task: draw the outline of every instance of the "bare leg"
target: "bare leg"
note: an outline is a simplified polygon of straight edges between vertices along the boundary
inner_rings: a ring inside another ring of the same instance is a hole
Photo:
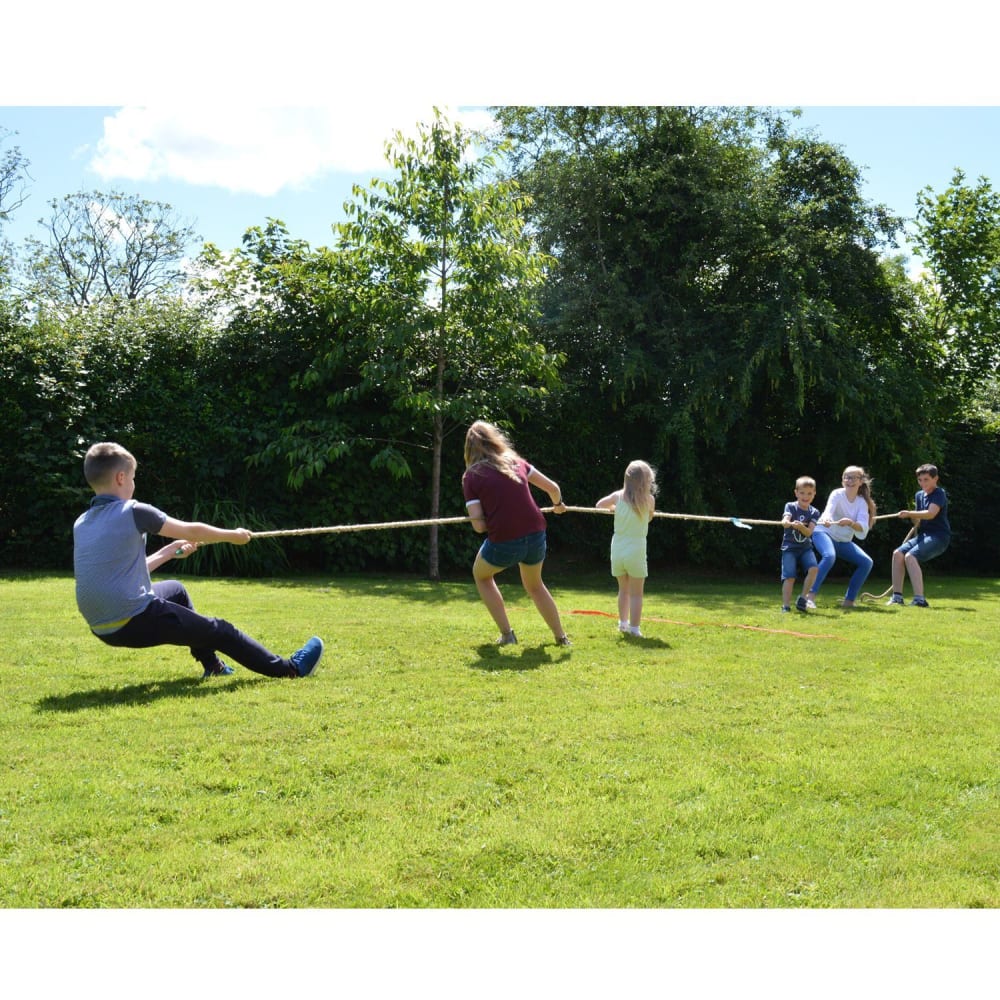
[[[921,565],[912,553],[908,553],[905,558],[905,567],[909,577],[913,590],[913,596],[924,596],[924,584]],[[894,572],[895,570],[895,561],[894,563]]]
[[[790,604],[795,581],[793,578],[787,578],[782,581],[782,606],[789,606]],[[812,577],[815,578],[815,572]]]
[[[902,593],[903,589],[904,571],[904,556],[899,550],[895,550],[892,555],[892,567],[891,571],[892,581],[892,591],[895,593]]]
[[[495,580],[495,575],[503,570],[494,566],[482,559],[478,553],[473,566],[473,575],[479,593],[491,616],[504,636],[509,633],[511,629],[503,598]]]
[[[531,598],[543,619],[552,631],[555,638],[559,639],[565,634],[557,607],[550,593],[542,580],[542,563],[531,565],[519,564],[522,583],[526,592]]]
[[[803,596],[810,592],[814,582],[818,573],[818,566],[813,566],[807,571],[803,586]]]
[[[626,574],[617,577],[618,585],[618,618],[619,622],[627,622],[629,619],[629,583],[630,577]]]
[[[640,624],[641,620],[643,604],[643,595],[645,579],[640,577],[630,577],[630,584],[629,607],[629,623],[634,628],[638,628]]]

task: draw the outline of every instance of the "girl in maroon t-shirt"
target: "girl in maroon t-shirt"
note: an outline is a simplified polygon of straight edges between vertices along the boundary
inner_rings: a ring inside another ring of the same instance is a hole
[[[495,580],[496,573],[518,563],[523,587],[554,634],[557,645],[572,645],[564,631],[556,604],[542,580],[542,568],[546,552],[546,522],[531,493],[529,483],[547,493],[552,501],[554,514],[566,511],[558,484],[530,465],[515,452],[509,441],[497,427],[484,421],[477,421],[469,427],[465,442],[466,471],[462,478],[463,494],[474,531],[488,535],[475,558],[473,576],[482,599],[501,632],[497,645],[515,644],[518,640],[510,625],[503,599]]]

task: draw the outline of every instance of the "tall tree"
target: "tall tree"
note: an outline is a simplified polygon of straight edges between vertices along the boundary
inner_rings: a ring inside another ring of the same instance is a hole
[[[26,198],[25,184],[29,162],[23,155],[19,147],[13,146],[6,149],[1,149],[13,133],[0,126],[0,148],[3,152],[0,156],[0,288],[5,284],[11,261],[10,245],[4,234],[4,224],[8,222],[14,211],[22,206]]]
[[[181,220],[170,205],[115,191],[106,194],[96,191],[75,193],[50,202],[51,214],[38,222],[47,232],[47,239],[27,238],[26,270],[34,298],[55,307],[83,307],[103,300],[132,301],[175,289],[183,276],[182,260],[190,245],[199,239],[191,225]]]
[[[950,375],[967,398],[986,382],[994,382],[1000,361],[1000,192],[996,192],[987,178],[981,177],[973,184],[968,183],[963,171],[955,170],[950,187],[938,195],[928,187],[919,193],[914,245],[925,261],[929,272],[926,282],[935,306],[933,313],[938,337],[948,352]]]
[[[23,155],[18,146],[11,146],[3,151],[0,161],[0,225],[7,222],[12,212],[22,205],[26,197],[24,186],[29,162]],[[0,148],[4,145],[10,136],[15,135],[10,130],[0,127]]]
[[[594,459],[619,466],[639,456],[671,469],[666,486],[683,509],[764,509],[774,501],[773,475],[789,483],[806,468],[821,478],[851,461],[898,463],[905,445],[895,428],[911,424],[928,388],[927,353],[916,333],[900,320],[898,287],[880,261],[900,221],[860,197],[860,173],[839,149],[808,134],[797,134],[786,116],[761,109],[566,107],[497,109],[504,133],[518,143],[511,168],[533,199],[531,218],[543,247],[559,259],[543,299],[549,344],[567,354],[559,424],[581,442],[581,475],[589,473]],[[687,556],[704,558],[707,532],[687,531]]]
[[[377,388],[427,441],[431,459],[430,518],[440,516],[442,455],[446,437],[458,427],[482,416],[507,421],[554,385],[559,360],[535,340],[532,324],[537,312],[536,295],[550,260],[539,252],[524,222],[525,199],[514,182],[495,178],[493,156],[474,156],[474,136],[436,111],[433,123],[419,125],[417,137],[411,140],[398,133],[387,145],[387,159],[396,172],[390,180],[375,179],[369,189],[354,187],[353,198],[346,206],[348,220],[336,226],[353,316],[369,341],[360,372],[361,387]],[[437,526],[430,531],[429,575],[439,578]]]

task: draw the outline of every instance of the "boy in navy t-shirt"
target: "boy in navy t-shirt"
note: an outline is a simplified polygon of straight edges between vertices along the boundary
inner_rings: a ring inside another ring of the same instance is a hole
[[[812,532],[820,516],[820,511],[811,504],[817,492],[815,480],[804,476],[796,480],[794,492],[797,500],[786,503],[781,523],[784,528],[781,546],[782,586],[782,612],[788,612],[796,578],[800,568],[805,574],[803,590],[796,602],[796,608],[802,612],[815,605],[806,598],[816,577],[818,565],[811,541]]]
[[[929,607],[924,595],[924,584],[921,564],[942,554],[949,546],[951,535],[951,528],[947,513],[948,499],[945,490],[938,485],[939,472],[935,465],[926,464],[917,468],[916,475],[920,489],[915,495],[915,509],[899,511],[897,517],[911,519],[913,526],[900,546],[892,554],[892,595],[887,604],[892,605],[903,605],[904,567],[909,577],[913,590],[912,606]]]

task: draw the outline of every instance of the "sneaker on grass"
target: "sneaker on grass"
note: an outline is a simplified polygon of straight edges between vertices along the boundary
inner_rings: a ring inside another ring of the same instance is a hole
[[[324,646],[323,642],[318,636],[312,636],[302,648],[291,655],[290,659],[299,677],[305,677],[311,675],[315,670],[322,655]]]

